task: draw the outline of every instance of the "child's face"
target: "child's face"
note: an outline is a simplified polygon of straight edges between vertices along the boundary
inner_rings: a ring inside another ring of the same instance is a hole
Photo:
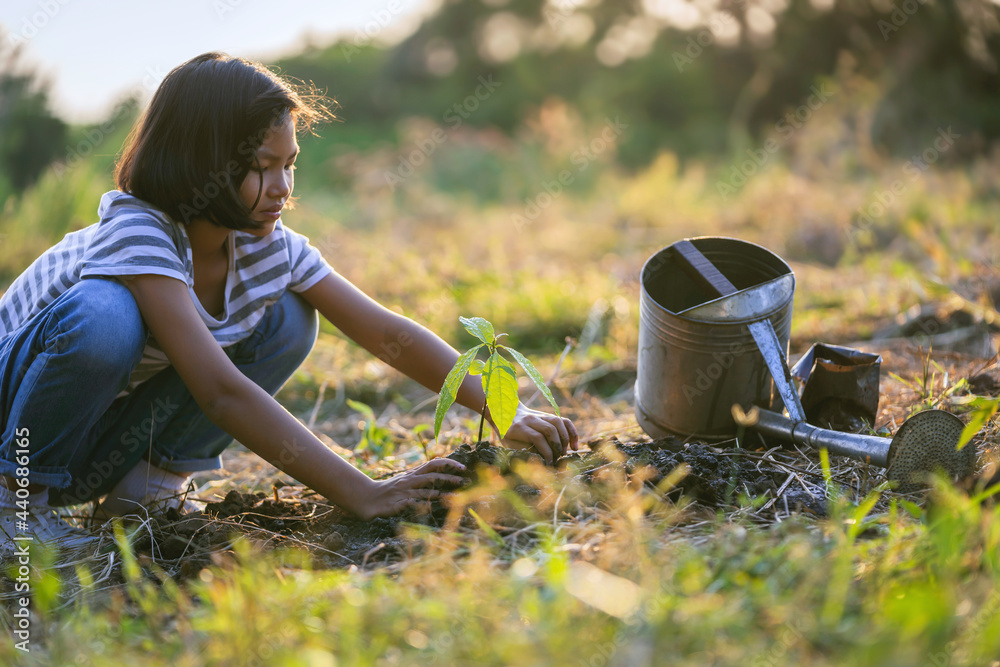
[[[255,236],[264,237],[272,232],[283,208],[292,194],[294,183],[294,162],[299,149],[296,139],[294,124],[291,118],[287,118],[283,124],[269,131],[256,154],[258,164],[253,164],[242,184],[240,193],[242,200],[248,207],[252,207],[260,194],[260,199],[252,214],[254,220],[264,224],[258,230],[245,230]],[[261,190],[261,173],[263,177],[263,186]]]

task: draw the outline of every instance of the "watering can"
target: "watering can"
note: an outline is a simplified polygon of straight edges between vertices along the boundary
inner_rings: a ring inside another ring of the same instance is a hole
[[[779,256],[756,244],[726,237],[683,239],[651,256],[641,272],[639,354],[635,397],[637,421],[653,437],[675,434],[713,440],[731,438],[737,430],[731,406],[758,407],[758,420],[751,428],[765,435],[887,467],[887,479],[899,481],[898,490],[909,491],[922,485],[928,472],[940,468],[953,477],[968,477],[975,469],[975,448],[956,449],[964,425],[960,419],[942,410],[927,410],[907,419],[892,439],[830,430],[808,424],[786,362],[795,281],[791,269]]]

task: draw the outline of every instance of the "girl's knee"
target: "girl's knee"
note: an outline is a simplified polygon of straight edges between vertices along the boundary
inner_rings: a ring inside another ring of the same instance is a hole
[[[141,360],[148,333],[135,300],[128,288],[115,281],[102,279],[85,279],[70,288],[55,310],[54,316],[47,325],[46,338],[50,351],[61,352],[71,351],[95,370],[105,367],[112,368],[126,367],[130,371]]]

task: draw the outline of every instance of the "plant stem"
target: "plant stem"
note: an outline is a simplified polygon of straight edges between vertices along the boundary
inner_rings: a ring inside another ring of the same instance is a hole
[[[484,384],[484,404],[482,409],[478,435],[476,444],[482,441],[485,419],[485,415],[488,404],[488,396],[485,396],[489,386],[489,375],[492,370],[492,366],[490,366],[486,377],[486,381]],[[491,357],[496,351],[497,338],[494,338],[493,343],[488,345],[488,350]]]
[[[479,427],[479,431],[477,439],[477,444],[482,441],[483,430],[485,421],[485,416],[487,404],[484,400],[484,405],[481,414],[481,419]]]

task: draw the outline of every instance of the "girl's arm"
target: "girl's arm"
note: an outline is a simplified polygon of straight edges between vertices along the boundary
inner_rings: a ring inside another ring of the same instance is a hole
[[[436,393],[440,391],[446,377],[460,354],[434,333],[406,317],[397,314],[380,305],[340,275],[334,273],[327,276],[314,286],[302,293],[303,297],[348,337],[387,363]],[[566,447],[578,448],[578,435],[571,421],[551,414],[519,406],[514,422],[503,440],[505,445],[521,448],[532,446],[549,462],[566,451]],[[481,412],[486,400],[478,377],[468,375],[455,398],[458,403],[477,412]]]
[[[139,275],[125,281],[136,300],[144,321],[199,406],[212,422],[266,460],[343,508],[365,518],[393,514],[422,500],[441,496],[441,491],[428,488],[436,483],[460,484],[463,478],[446,474],[450,469],[464,469],[456,462],[446,459],[433,460],[414,470],[383,481],[374,481],[329,449],[273,398],[239,371],[211,335],[195,308],[186,285],[176,279],[153,275]]]

